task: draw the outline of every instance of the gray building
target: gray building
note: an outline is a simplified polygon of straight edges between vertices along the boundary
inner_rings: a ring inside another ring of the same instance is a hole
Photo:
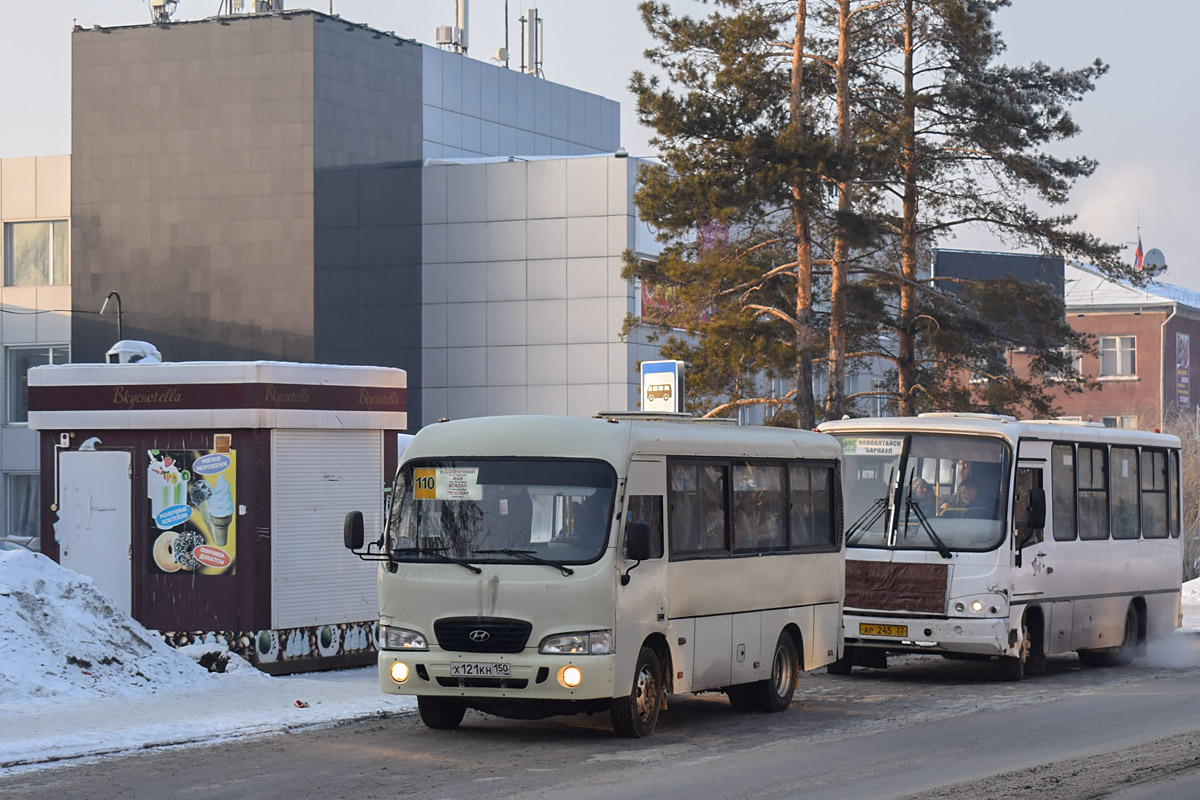
[[[39,468],[36,431],[29,429],[26,372],[32,366],[70,361],[71,317],[69,313],[71,298],[69,233],[71,164],[69,155],[0,159],[0,260],[3,264],[3,284],[0,288],[0,345],[3,357],[2,387],[3,407],[0,422],[0,547],[36,546]]]
[[[604,168],[518,161],[508,165],[425,166],[426,160],[610,154],[618,148],[619,110],[616,102],[309,10],[163,24],[74,31],[72,72],[72,361],[98,361],[117,336],[113,320],[94,313],[111,290],[121,293],[124,337],[152,340],[169,360],[274,359],[404,367],[408,372],[411,427],[445,413],[495,413],[492,409],[593,413],[591,399],[626,397],[635,380],[628,350],[624,367],[582,377],[605,387],[589,394],[589,403],[543,403],[549,395],[570,394],[566,350],[527,360],[523,376],[513,347],[527,346],[548,300],[564,306],[561,332],[533,335],[534,346],[618,345],[610,322],[619,309],[634,310],[632,291],[619,284],[619,253],[634,243],[629,161]],[[586,300],[579,316],[604,324],[604,341],[574,341],[565,321],[567,303]],[[577,172],[601,200],[581,204],[566,183]],[[534,404],[518,402],[515,386],[533,387]],[[621,195],[610,214],[609,188]],[[627,234],[610,242],[609,225]]]

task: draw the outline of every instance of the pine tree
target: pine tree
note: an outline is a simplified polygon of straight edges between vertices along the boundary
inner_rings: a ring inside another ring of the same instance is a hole
[[[648,2],[640,6],[644,22],[659,44],[646,57],[666,74],[668,87],[638,71],[630,81],[640,119],[658,133],[651,143],[659,147],[663,164],[644,168],[636,198],[641,216],[662,232],[667,244],[655,263],[627,259],[625,274],[674,295],[673,306],[656,333],[667,338],[662,354],[692,362],[689,403],[716,404],[709,413],[722,413],[739,404],[767,405],[773,414],[787,408],[789,421],[807,429],[816,423],[812,388],[813,358],[827,344],[814,313],[812,217],[824,204],[823,181],[836,146],[824,128],[822,110],[811,98],[829,94],[830,71],[806,66],[806,0],[793,4],[724,0],[729,13],[716,12],[704,19],[675,18],[665,4]],[[763,379],[786,379],[791,388],[777,398],[764,391]],[[696,232],[714,227],[729,234],[718,241],[700,239]],[[670,333],[671,328],[684,330],[689,337]],[[628,320],[627,330],[640,321]]]

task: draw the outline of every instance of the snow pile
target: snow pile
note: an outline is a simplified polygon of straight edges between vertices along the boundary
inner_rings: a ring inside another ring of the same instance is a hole
[[[1200,606],[1200,577],[1191,581],[1184,583],[1182,587],[1182,604],[1185,606]]]
[[[4,642],[5,657],[0,660],[0,709],[13,702],[67,695],[93,697],[165,691],[180,687],[194,687],[214,678],[189,655],[172,648],[114,606],[110,598],[95,586],[91,579],[64,568],[43,555],[18,550],[0,553],[0,641]]]
[[[176,650],[125,614],[88,578],[64,568],[45,556],[21,550],[0,552],[0,722],[0,772],[155,747],[235,739],[357,719],[412,713],[414,698],[381,693],[375,667],[271,677],[218,645],[194,645]],[[210,672],[198,663],[203,655],[215,652],[230,658],[224,673]]]

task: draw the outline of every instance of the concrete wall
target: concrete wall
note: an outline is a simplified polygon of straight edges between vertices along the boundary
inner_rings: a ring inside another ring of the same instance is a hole
[[[153,340],[167,359],[276,359],[310,361],[313,357],[313,230],[314,96],[313,15],[248,17],[226,25],[214,20],[171,25],[76,31],[73,36],[72,97],[74,317],[75,360],[98,362],[116,337],[111,321],[93,316],[110,290],[121,293],[125,337]]]

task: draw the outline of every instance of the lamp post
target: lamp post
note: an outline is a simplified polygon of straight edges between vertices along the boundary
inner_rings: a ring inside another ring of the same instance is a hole
[[[123,340],[122,327],[122,313],[121,298],[118,292],[112,290],[106,298],[99,313],[103,314],[107,306],[109,300],[115,298],[117,309],[117,327],[118,341]]]

